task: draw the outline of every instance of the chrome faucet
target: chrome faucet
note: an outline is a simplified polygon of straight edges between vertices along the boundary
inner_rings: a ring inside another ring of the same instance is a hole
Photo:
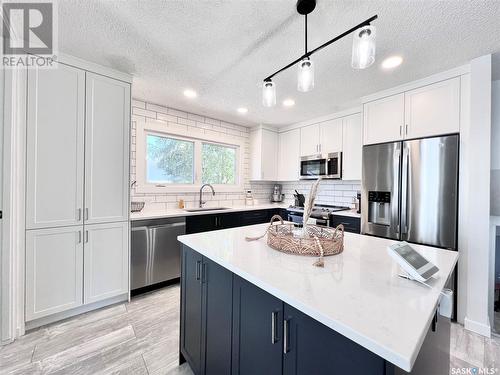
[[[203,204],[207,203],[206,202],[202,200],[203,187],[204,188],[206,186],[210,187],[210,188],[212,191],[213,196],[215,196],[215,191],[212,185],[210,184],[205,184],[201,186],[200,190],[199,207],[199,208],[203,208]]]

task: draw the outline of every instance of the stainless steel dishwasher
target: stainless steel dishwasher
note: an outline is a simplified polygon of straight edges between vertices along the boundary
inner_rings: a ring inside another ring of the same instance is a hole
[[[180,244],[176,237],[185,233],[185,218],[174,218],[143,220],[132,222],[131,237],[131,290],[133,290],[176,279],[180,277]]]

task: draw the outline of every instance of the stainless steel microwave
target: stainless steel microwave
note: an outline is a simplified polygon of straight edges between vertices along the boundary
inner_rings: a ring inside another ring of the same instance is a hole
[[[342,152],[335,152],[324,155],[320,154],[309,156],[301,157],[300,162],[300,179],[316,179],[319,177],[334,179],[341,179],[342,163]]]

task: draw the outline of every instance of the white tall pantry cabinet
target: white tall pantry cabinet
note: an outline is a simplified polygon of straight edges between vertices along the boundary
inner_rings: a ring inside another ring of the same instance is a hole
[[[130,124],[130,83],[60,63],[53,69],[28,69],[26,183],[26,301],[25,317],[27,322],[121,295],[128,296],[129,221],[129,146]]]

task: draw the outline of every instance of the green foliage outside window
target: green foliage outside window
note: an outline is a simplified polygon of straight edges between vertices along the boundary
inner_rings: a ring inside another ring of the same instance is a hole
[[[236,184],[236,149],[232,147],[208,143],[203,143],[202,148],[202,183],[219,184]]]
[[[154,183],[183,184],[190,184],[194,183],[194,142],[187,141],[153,135],[147,135],[147,181]]]

